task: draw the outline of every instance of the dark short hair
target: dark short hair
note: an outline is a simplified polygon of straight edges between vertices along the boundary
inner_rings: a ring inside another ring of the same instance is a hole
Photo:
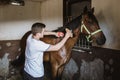
[[[37,33],[41,33],[43,28],[47,27],[46,26],[45,24],[37,22],[38,23],[34,23],[31,28],[32,34],[35,35]]]

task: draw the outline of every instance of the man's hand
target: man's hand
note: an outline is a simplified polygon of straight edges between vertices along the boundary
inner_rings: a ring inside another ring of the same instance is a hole
[[[66,36],[71,37],[73,37],[73,35],[72,31],[67,28],[66,29]]]
[[[62,32],[57,32],[56,36],[59,37],[63,37],[64,35],[64,33]]]

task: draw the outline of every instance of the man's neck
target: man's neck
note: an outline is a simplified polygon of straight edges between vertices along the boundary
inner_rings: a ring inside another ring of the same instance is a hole
[[[40,36],[33,35],[32,37],[37,40],[41,39],[38,37]]]

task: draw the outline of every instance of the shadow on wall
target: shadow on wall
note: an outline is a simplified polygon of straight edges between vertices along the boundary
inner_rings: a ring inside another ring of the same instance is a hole
[[[119,43],[120,39],[119,34],[120,34],[119,29],[119,24],[114,21],[113,20],[113,16],[110,16],[110,14],[107,16],[106,17],[102,10],[101,11],[100,10],[98,14],[96,14],[99,21],[100,26],[102,30],[106,37],[107,41],[106,42],[102,47],[107,48],[116,49],[120,50],[120,44]]]

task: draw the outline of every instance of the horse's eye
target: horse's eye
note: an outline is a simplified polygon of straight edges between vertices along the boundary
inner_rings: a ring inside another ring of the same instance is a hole
[[[93,21],[91,20],[86,21],[90,24],[93,24]]]

